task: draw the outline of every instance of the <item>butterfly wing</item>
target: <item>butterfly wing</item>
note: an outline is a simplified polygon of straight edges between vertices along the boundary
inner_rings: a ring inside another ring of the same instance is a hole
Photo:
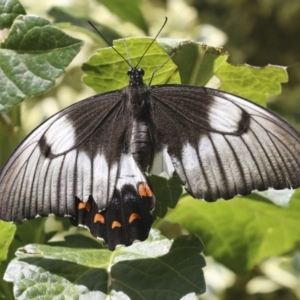
[[[153,102],[152,116],[159,138],[166,147],[176,171],[186,188],[194,197],[211,201],[221,198],[229,199],[236,195],[248,195],[254,190],[265,190],[271,187],[275,189],[295,188],[300,186],[300,135],[288,124],[277,116],[266,109],[246,100],[230,94],[211,89],[180,85],[168,85],[164,86],[153,86],[150,90]]]
[[[126,105],[126,95],[121,90],[89,98],[65,109],[49,119],[28,136],[10,157],[0,174],[0,218],[7,221],[19,221],[52,214],[58,216],[70,216],[71,224],[87,227],[95,237],[104,239],[110,250],[114,250],[118,244],[130,245],[135,240],[146,240],[152,223],[152,215],[155,199],[145,177],[136,164],[133,157],[128,152],[128,140],[131,127],[131,116]]]
[[[133,157],[130,153],[121,153],[119,169],[116,186],[109,207],[102,211],[98,211],[98,206],[91,195],[86,203],[80,201],[76,196],[76,206],[80,208],[75,218],[71,221],[73,225],[80,224],[89,228],[93,235],[104,240],[110,250],[114,250],[116,246],[120,244],[128,246],[132,244],[136,239],[142,241],[147,238],[152,224],[152,213],[155,203],[155,198],[143,174],[138,167]]]
[[[130,116],[124,110],[124,102],[120,91],[99,96],[95,96],[71,106],[55,115],[46,121],[25,139],[12,155],[0,173],[0,219],[11,221],[19,221],[52,214],[59,216],[76,216],[75,195],[82,201],[88,201],[89,196],[92,195],[99,209],[106,208],[114,192],[122,146],[124,142],[125,129]]]

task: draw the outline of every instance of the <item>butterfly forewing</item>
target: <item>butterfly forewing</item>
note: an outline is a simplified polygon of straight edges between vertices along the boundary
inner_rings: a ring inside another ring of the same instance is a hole
[[[128,96],[125,91],[117,91],[89,98],[66,109],[49,119],[24,140],[7,162],[0,175],[0,218],[9,221],[19,221],[52,214],[59,216],[69,216],[73,225],[87,226],[95,237],[102,239],[106,242],[110,250],[114,250],[118,244],[129,245],[136,240],[146,240],[152,223],[152,211],[154,207],[155,199],[145,177],[129,151],[133,124],[131,112],[128,108]]]
[[[299,187],[300,183],[300,136],[291,126],[269,111],[246,100],[227,93],[205,88],[177,85],[169,85],[151,89],[151,94],[153,98],[153,117],[157,132],[166,146],[176,171],[187,189],[194,197],[211,201],[221,198],[229,199],[236,195],[248,195],[254,190],[265,190],[271,187],[276,189],[293,188]]]
[[[116,181],[121,152],[121,147],[124,143],[126,130],[129,122],[128,115],[123,107],[122,94],[116,91],[113,95],[109,94],[90,98],[72,106],[60,112],[45,122],[30,135],[16,150],[2,170],[0,177],[0,191],[1,219],[15,221],[53,214],[60,216],[70,215],[75,217],[75,209],[74,200],[76,196],[85,202],[92,194],[100,210],[106,208],[112,196]]]

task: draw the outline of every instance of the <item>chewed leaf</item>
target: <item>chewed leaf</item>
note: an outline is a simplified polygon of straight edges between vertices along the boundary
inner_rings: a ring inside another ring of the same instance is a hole
[[[247,65],[238,65],[236,66],[226,63],[216,72],[216,76],[220,79],[221,83],[220,90],[235,94],[246,98],[264,106],[267,98],[270,95],[276,95],[281,93],[281,83],[288,82],[288,75],[285,67],[272,65],[265,66],[260,68]]]
[[[168,61],[169,57],[162,47],[155,41],[149,50],[145,53],[146,50],[153,40],[152,38],[128,38],[114,41],[114,46],[126,60],[127,58],[132,66],[136,66],[143,54],[145,54],[143,58],[139,65],[145,71],[144,82],[148,84],[152,76],[153,72],[159,68],[165,63],[164,67],[156,72],[151,84],[153,85],[158,84],[174,83],[179,82],[179,77],[176,65],[170,60]],[[93,88],[96,92],[101,93],[114,90],[123,89],[128,85],[128,78],[127,73],[129,66],[123,58],[111,48],[105,48],[100,50],[95,54],[84,64],[82,69],[86,74],[82,81]]]
[[[205,44],[191,41],[182,41],[178,44],[178,48],[172,59],[175,62],[179,69],[182,84],[186,84],[202,86],[206,86],[209,80],[213,77],[216,72],[226,61],[228,57],[228,53],[223,53],[221,49],[219,48],[210,47]],[[177,48],[173,44],[173,52]]]
[[[64,73],[64,69],[70,63],[80,50],[83,44],[80,40],[73,38],[54,26],[48,21],[37,16],[29,15],[27,16],[19,16],[15,21],[7,38],[1,45],[0,52],[0,76],[1,80],[0,91],[0,112],[7,110],[13,105],[20,103],[23,99],[44,93],[54,85],[55,79]]]
[[[275,95],[280,93],[281,89],[281,83],[286,82],[288,78],[285,67],[275,66],[271,65],[261,68],[245,65],[232,65],[227,62],[228,54],[219,48],[210,47],[204,44],[191,41],[175,39],[157,39],[150,48],[145,52],[148,46],[154,40],[151,38],[127,38],[129,39],[115,40],[114,46],[133,67],[139,62],[139,66],[145,70],[144,83],[149,84],[152,77],[151,85],[164,84],[186,84],[202,86],[206,86],[215,75],[221,82],[215,88],[244,97],[261,105],[265,105],[266,100],[269,95]],[[126,74],[129,67],[125,60],[121,57],[111,48],[103,48],[90,58],[88,62],[83,65],[83,70],[86,74],[83,81],[97,92],[101,93],[125,88],[128,84],[128,77]],[[172,60],[168,61],[172,55]],[[142,60],[138,62],[142,56]]]

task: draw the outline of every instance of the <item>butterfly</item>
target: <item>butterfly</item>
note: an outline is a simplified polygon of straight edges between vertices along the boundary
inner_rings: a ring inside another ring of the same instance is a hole
[[[152,223],[152,212],[155,206],[155,196],[145,174],[151,170],[157,157],[162,157],[163,169],[170,177],[177,174],[185,188],[193,197],[211,202],[220,198],[229,199],[237,195],[246,195],[255,190],[294,188],[300,187],[300,134],[282,119],[268,110],[238,96],[217,90],[203,87],[172,84],[147,86],[143,81],[144,71],[138,65],[128,70],[129,82],[127,88],[93,96],[68,107],[50,118],[36,129],[24,140],[7,161],[0,174],[0,219],[8,221],[18,221],[51,215],[70,218],[72,224],[87,227],[95,237],[103,239],[111,251],[118,245],[130,245],[136,240],[144,241],[147,237]]]

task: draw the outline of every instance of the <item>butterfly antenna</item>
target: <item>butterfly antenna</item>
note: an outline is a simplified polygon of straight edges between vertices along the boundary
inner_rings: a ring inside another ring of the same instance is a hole
[[[163,24],[158,32],[150,44],[149,44],[144,53],[139,60],[136,66],[137,68],[138,66],[145,55],[149,49],[153,44],[156,40],[159,35],[165,26],[165,25],[167,22],[168,18],[166,17],[165,16],[165,20]]]
[[[105,38],[102,34],[92,23],[93,22],[88,21],[88,22],[93,28],[102,38],[110,47],[112,47],[117,54],[128,64],[130,68],[132,68],[131,64],[128,61],[112,44]]]
[[[151,84],[155,74],[168,63],[171,58],[172,60],[173,55],[174,56],[176,52],[177,51],[173,52],[167,60],[160,66],[153,71],[148,85],[151,86]]]
[[[129,54],[127,43],[125,39],[123,39],[126,51],[127,56],[127,60],[131,66],[131,60]]]

